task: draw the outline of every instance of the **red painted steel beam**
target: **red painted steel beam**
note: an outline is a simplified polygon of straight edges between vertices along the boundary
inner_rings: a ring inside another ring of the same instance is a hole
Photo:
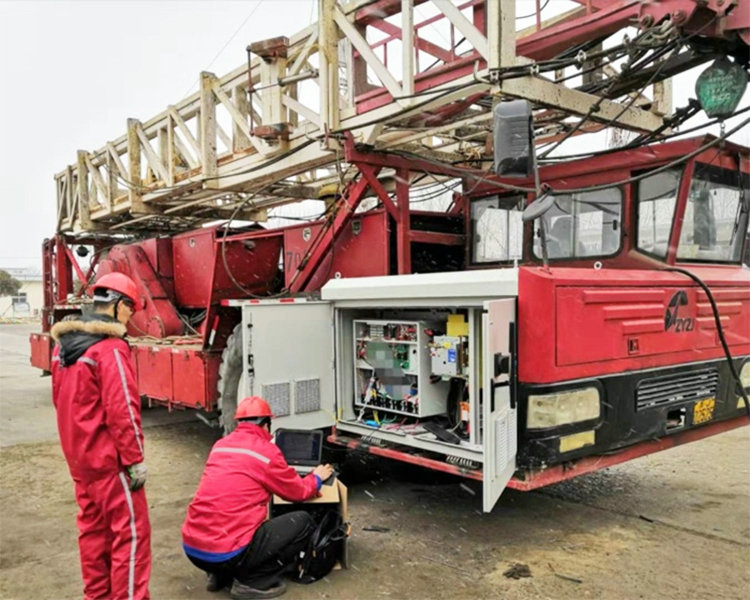
[[[55,304],[53,270],[53,257],[54,239],[45,239],[42,244],[43,271],[42,275],[43,287],[43,296],[44,300],[42,312],[42,330],[46,332],[50,329],[50,325],[48,317],[53,305]]]
[[[643,2],[639,0],[621,0],[614,2],[593,2],[594,12],[544,28],[517,41],[516,48],[517,55],[540,60],[551,58],[583,41],[613,34],[624,27],[638,23],[644,23],[646,19],[656,24],[666,17],[670,17],[679,27],[686,26],[700,8],[696,0],[662,0],[658,2]],[[747,9],[746,6],[736,6],[736,10]],[[719,14],[723,14],[723,9],[717,9]]]
[[[342,195],[332,220],[326,222],[311,245],[310,249],[300,263],[297,271],[291,280],[287,290],[291,293],[295,293],[303,290],[324,259],[328,255],[331,248],[340,234],[353,217],[356,209],[360,203],[369,184],[366,178],[362,177],[353,184]]]
[[[378,0],[356,11],[354,22],[359,25],[366,25],[378,20],[382,20],[388,17],[401,12],[401,0]],[[413,4],[415,7],[426,2],[428,0],[414,0]]]
[[[463,246],[465,242],[465,236],[462,234],[453,234],[427,231],[411,230],[410,233],[410,238],[411,242],[437,244],[451,246]]]
[[[368,165],[360,164],[358,166],[360,171],[372,190],[376,193],[391,217],[398,222],[399,218],[398,211],[387,192],[378,179],[375,169]]]
[[[55,236],[54,241],[54,275],[53,280],[56,285],[54,289],[54,303],[58,303],[62,304],[66,302],[68,294],[73,293],[73,281],[71,265],[66,254],[66,244],[61,236]]]
[[[726,17],[725,26],[725,31],[736,31],[738,34],[746,44],[750,45],[750,6],[747,2],[737,7]]]
[[[445,62],[450,62],[453,58],[452,53],[429,41],[415,36],[414,39],[414,46],[418,49],[428,54]],[[372,26],[388,34],[390,37],[370,45],[374,48],[387,43],[396,39],[402,39],[402,29],[386,21],[380,20],[371,21]]]
[[[482,471],[478,469],[469,469],[446,463],[442,461],[428,458],[423,456],[403,452],[370,444],[358,439],[354,439],[337,434],[334,427],[332,434],[327,438],[329,442],[346,447],[350,449],[364,451],[369,453],[387,458],[409,463],[426,468],[480,481],[482,480]]]
[[[397,221],[397,260],[398,274],[406,274],[411,273],[411,254],[410,231],[410,220],[409,195],[410,179],[409,170],[404,168],[397,169],[396,180],[396,189],[399,217]]]
[[[750,425],[750,417],[742,416],[726,421],[722,421],[655,440],[644,442],[625,449],[616,454],[601,456],[593,456],[528,474],[524,479],[513,478],[509,483],[508,487],[522,491],[528,491],[570,479],[627,461],[708,437],[743,426]]]
[[[477,169],[459,168],[446,164],[438,164],[414,157],[404,157],[393,154],[363,152],[357,149],[353,139],[347,138],[345,146],[345,157],[347,162],[355,162],[359,164],[367,164],[382,167],[388,167],[396,169],[406,169],[412,171],[424,171],[430,173],[446,175],[451,177],[462,178],[466,176],[467,172],[474,173],[481,179],[494,179],[485,172]]]
[[[67,256],[71,265],[74,269],[82,286],[81,290],[82,292],[89,278],[83,272],[74,256],[72,251],[68,245],[64,244],[64,249]]]
[[[415,92],[420,92],[444,84],[450,83],[461,77],[472,74],[478,61],[480,66],[484,66],[484,62],[478,52],[472,51],[469,55],[465,55],[449,63],[441,65],[415,75],[414,80]],[[392,102],[392,95],[383,87],[378,87],[367,92],[357,95],[356,100],[357,113],[360,114]]]

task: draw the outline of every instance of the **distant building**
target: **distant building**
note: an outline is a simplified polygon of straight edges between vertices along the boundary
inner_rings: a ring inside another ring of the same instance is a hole
[[[15,267],[0,268],[22,283],[22,285],[17,295],[0,297],[0,319],[24,317],[35,317],[39,315],[43,306],[43,298],[42,275],[40,270],[30,267],[21,268]]]

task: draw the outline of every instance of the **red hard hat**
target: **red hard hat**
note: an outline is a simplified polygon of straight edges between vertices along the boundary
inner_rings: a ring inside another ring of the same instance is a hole
[[[235,420],[238,420],[246,418],[269,417],[273,417],[269,404],[263,399],[257,396],[251,396],[243,399],[238,406],[235,415]]]
[[[138,296],[137,287],[134,281],[128,276],[119,272],[112,272],[104,275],[96,281],[93,287],[94,293],[99,289],[104,289],[113,291],[122,295],[132,301],[136,309],[138,308]]]

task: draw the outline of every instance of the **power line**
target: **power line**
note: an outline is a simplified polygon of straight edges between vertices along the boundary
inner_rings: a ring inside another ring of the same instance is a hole
[[[254,14],[263,2],[263,0],[257,0],[259,1],[223,46],[212,59],[204,70],[208,70],[214,63],[239,33]],[[190,92],[197,84],[194,82],[182,96],[187,96]]]

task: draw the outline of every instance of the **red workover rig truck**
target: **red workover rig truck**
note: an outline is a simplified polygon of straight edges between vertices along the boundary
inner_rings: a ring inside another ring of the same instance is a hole
[[[221,78],[202,72],[199,91],[146,122],[129,118],[125,135],[93,152],[79,151],[76,163],[57,174],[57,233],[43,242],[45,303],[41,333],[31,335],[31,363],[48,372],[53,323],[90,308],[89,291],[96,276],[121,271],[136,280],[143,304],[128,327],[142,396],[147,402],[196,411],[206,422],[230,430],[238,397],[260,394],[272,404],[276,427],[325,428],[331,443],[482,481],[484,510],[491,510],[504,487],[528,490],[750,423],[750,272],[746,266],[750,178],[750,149],[727,140],[748,120],[712,136],[677,139],[676,130],[702,109],[717,122],[748,109],[737,107],[747,81],[750,2],[746,0],[582,1],[547,21],[539,6],[530,28],[517,31],[513,2],[484,1],[320,0],[320,21],[293,36],[250,43],[247,65]],[[572,156],[557,155],[559,145],[607,129],[636,135],[619,147]],[[699,78],[696,98],[672,111],[671,77],[703,63],[712,63]],[[321,214],[293,225],[268,226],[284,204],[315,199]]]

